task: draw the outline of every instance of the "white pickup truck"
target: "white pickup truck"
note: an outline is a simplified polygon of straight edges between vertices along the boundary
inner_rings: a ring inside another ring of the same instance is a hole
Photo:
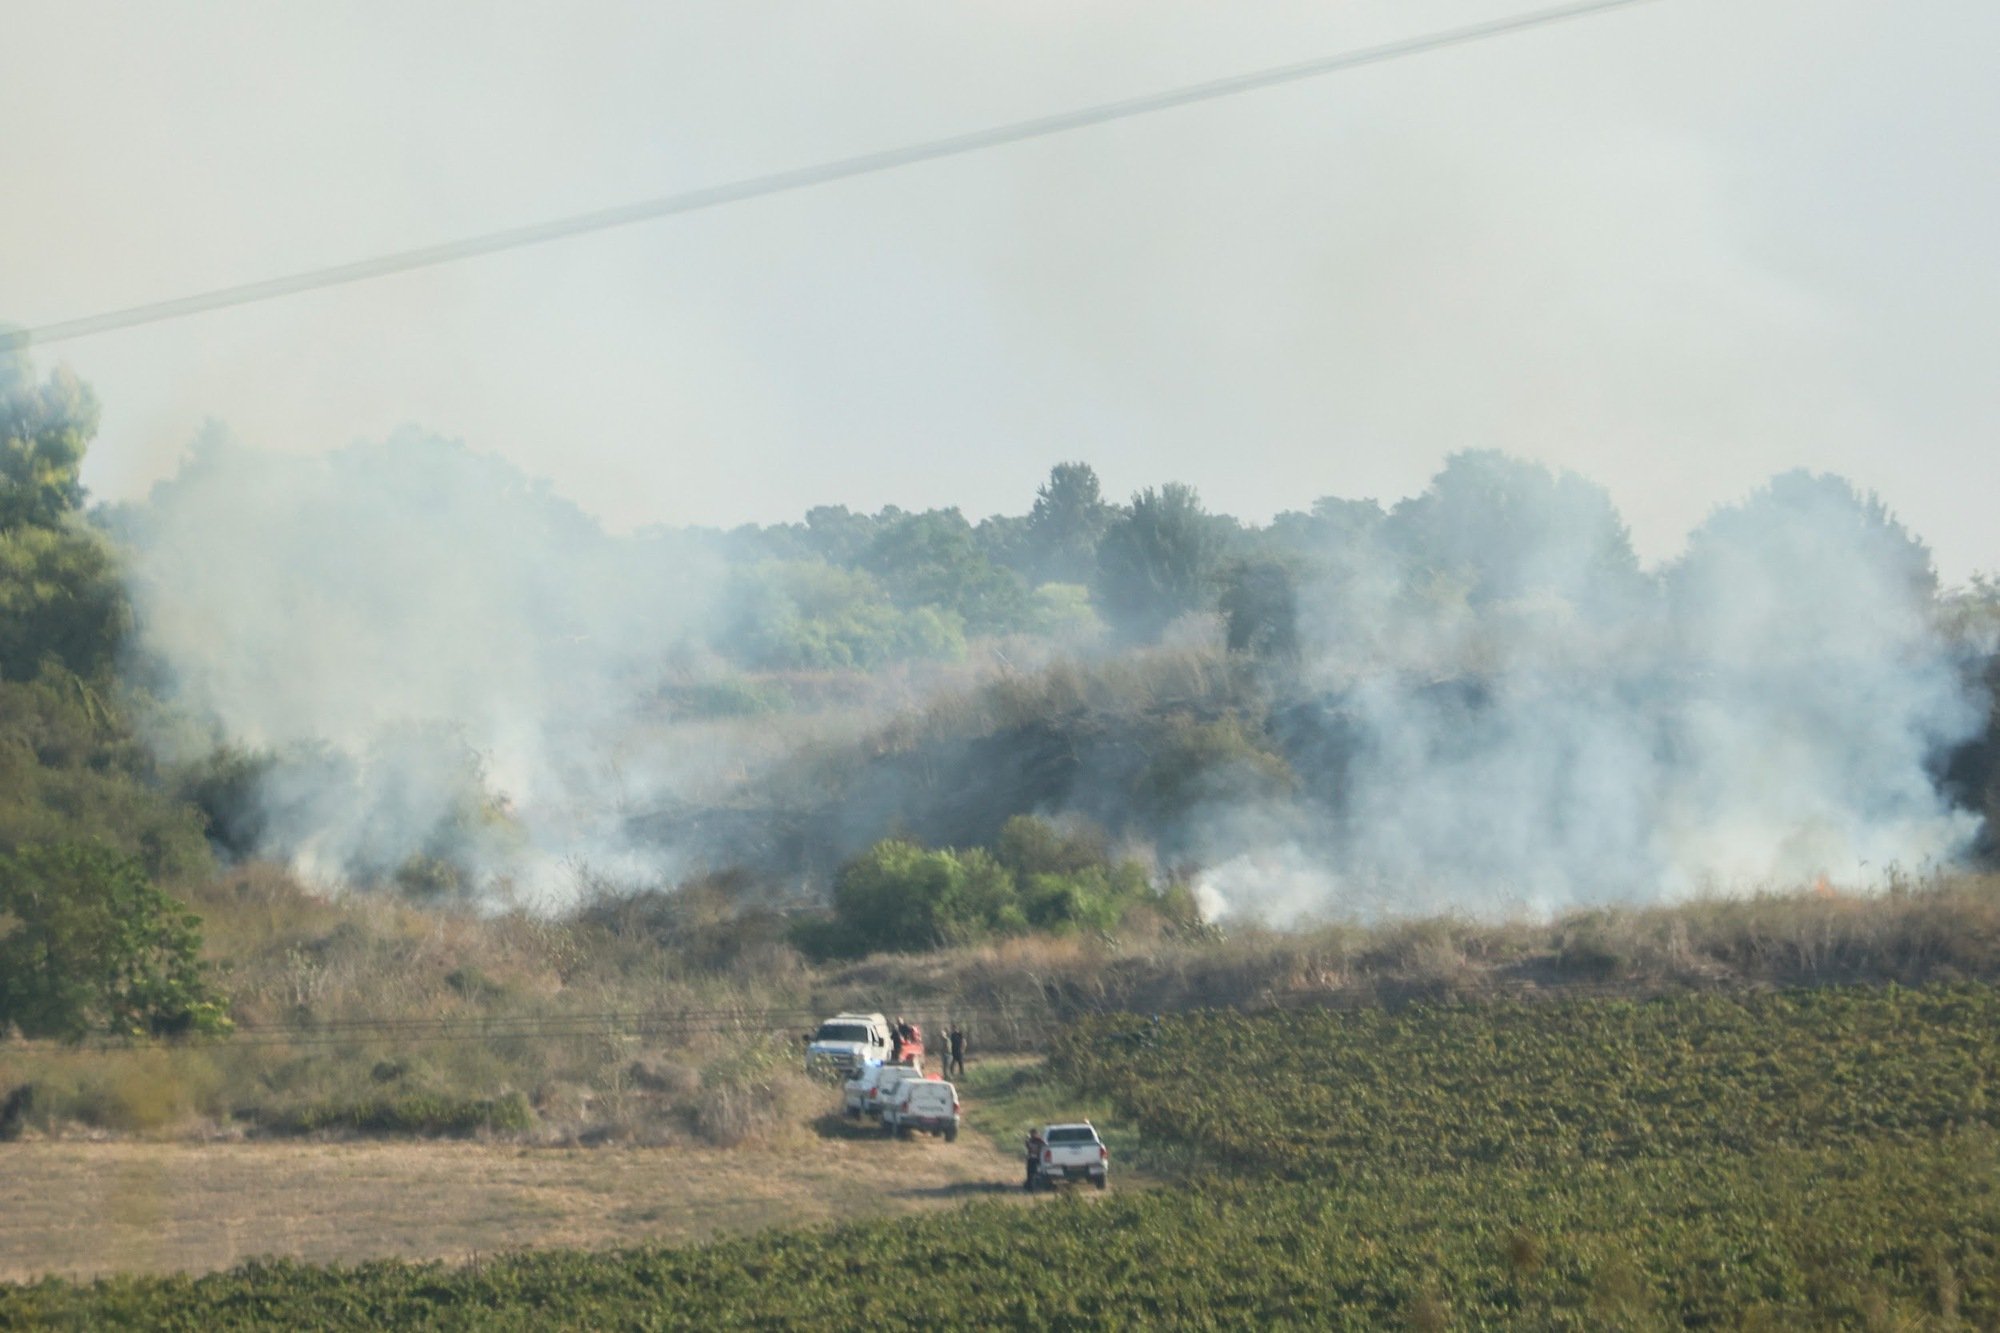
[[[956,1142],[961,1124],[961,1106],[955,1086],[946,1080],[918,1078],[903,1079],[883,1103],[881,1121],[884,1133],[906,1138],[916,1131],[941,1134],[947,1142]]]
[[[1100,1191],[1108,1186],[1108,1150],[1092,1124],[1085,1122],[1049,1125],[1040,1131],[1041,1147],[1029,1164],[1024,1186],[1031,1192],[1038,1188],[1051,1189],[1060,1181],[1089,1179]]]
[[[879,1115],[887,1101],[903,1081],[922,1078],[921,1062],[908,1065],[870,1064],[843,1084],[843,1110],[849,1118],[859,1119],[865,1115]]]
[[[889,1023],[882,1014],[842,1013],[824,1021],[806,1045],[805,1068],[807,1073],[827,1073],[851,1078],[871,1064],[879,1064],[888,1060],[892,1052]]]

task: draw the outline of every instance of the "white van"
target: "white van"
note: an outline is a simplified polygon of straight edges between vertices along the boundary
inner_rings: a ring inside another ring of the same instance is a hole
[[[902,1083],[922,1078],[921,1064],[889,1065],[870,1065],[843,1085],[843,1110],[851,1118],[879,1115],[883,1107]]]
[[[880,1111],[884,1133],[907,1138],[916,1130],[940,1134],[949,1142],[956,1142],[961,1122],[961,1105],[954,1084],[938,1079],[913,1078],[901,1081]]]

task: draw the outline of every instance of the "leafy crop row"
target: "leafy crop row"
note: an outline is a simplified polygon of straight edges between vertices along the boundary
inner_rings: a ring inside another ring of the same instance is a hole
[[[1192,1014],[1148,1024],[1109,1018],[1081,1022],[1060,1037],[1054,1063],[1070,1080],[1130,1113],[1149,1136],[1182,1140],[1220,1162],[1296,1175],[1489,1163],[1530,1167],[1880,1140],[1923,1141],[1955,1128],[2000,1125],[2000,990],[1963,986],[1920,990],[1855,988],[1740,995],[1687,994],[1644,1001],[1514,1002],[1387,1011]]]

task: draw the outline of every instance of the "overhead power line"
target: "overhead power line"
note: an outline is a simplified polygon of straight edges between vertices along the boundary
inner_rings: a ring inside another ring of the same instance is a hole
[[[1572,3],[1118,101],[604,209],[152,303],[0,333],[0,350],[16,350],[32,344],[56,342],[380,277],[696,211],[1036,139],[1489,39],[1648,2],[1644,0],[1584,0]]]

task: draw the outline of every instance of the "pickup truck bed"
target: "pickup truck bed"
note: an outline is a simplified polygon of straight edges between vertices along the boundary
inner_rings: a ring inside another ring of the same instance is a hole
[[[1042,1133],[1044,1144],[1032,1173],[1027,1178],[1027,1189],[1050,1188],[1065,1180],[1089,1180],[1096,1188],[1103,1189],[1108,1186],[1108,1152],[1094,1128],[1086,1122],[1080,1124],[1050,1125]]]

